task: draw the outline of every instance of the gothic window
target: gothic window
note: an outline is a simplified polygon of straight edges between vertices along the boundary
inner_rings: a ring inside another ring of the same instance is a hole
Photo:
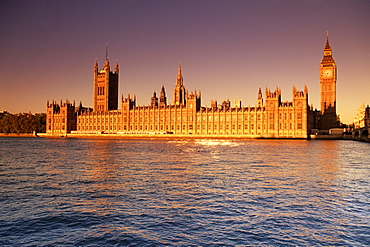
[[[98,95],[104,95],[104,87],[98,87]]]

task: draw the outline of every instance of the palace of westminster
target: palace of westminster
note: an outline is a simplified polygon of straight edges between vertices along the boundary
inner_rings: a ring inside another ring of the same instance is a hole
[[[201,93],[196,91],[190,92],[184,87],[181,65],[179,65],[173,96],[173,103],[169,105],[164,87],[163,86],[158,99],[155,91],[151,99],[151,104],[146,106],[136,106],[136,96],[123,96],[119,103],[118,84],[119,67],[117,62],[112,72],[107,56],[103,69],[99,70],[97,60],[94,66],[94,104],[93,109],[67,101],[58,103],[54,101],[47,103],[47,135],[63,136],[72,135],[137,135],[170,134],[178,136],[206,136],[260,138],[308,138],[313,130],[327,130],[338,126],[336,110],[336,89],[337,71],[336,64],[332,56],[332,50],[327,36],[325,48],[319,70],[320,78],[320,93],[321,111],[315,110],[308,105],[308,87],[304,87],[303,91],[299,91],[293,85],[291,102],[282,102],[281,97],[281,91],[278,86],[274,91],[266,88],[264,95],[260,87],[258,91],[256,105],[252,107],[243,107],[240,102],[232,107],[229,100],[219,104],[215,101],[211,101],[211,107],[201,107]]]

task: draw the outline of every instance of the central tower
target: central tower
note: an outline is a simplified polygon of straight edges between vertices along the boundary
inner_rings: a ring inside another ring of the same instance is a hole
[[[176,83],[174,91],[174,100],[173,104],[176,105],[184,105],[186,104],[186,100],[185,95],[186,95],[185,90],[185,88],[183,84],[183,79],[181,71],[181,63],[179,63],[177,79],[176,78]]]
[[[326,44],[324,49],[323,58],[320,64],[319,72],[320,76],[320,91],[321,115],[320,128],[326,130],[337,126],[336,103],[336,89],[337,71],[337,67],[335,62],[332,56],[332,50],[330,46],[327,32],[326,40]]]

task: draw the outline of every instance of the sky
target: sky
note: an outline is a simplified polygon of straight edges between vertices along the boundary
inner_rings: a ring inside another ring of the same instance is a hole
[[[319,65],[323,56],[327,31],[338,70],[337,91],[337,112],[345,123],[351,123],[358,108],[362,103],[370,105],[370,1],[366,0],[195,0],[152,0],[114,1],[50,0],[20,1],[2,1],[2,12],[0,19],[0,109],[13,113],[26,112],[46,112],[46,100],[83,102],[84,106],[93,106],[93,65],[97,57],[100,69],[104,65],[106,44],[110,47],[108,54],[112,70],[117,59],[120,67],[119,82],[119,94],[137,95],[137,105],[148,105],[154,91],[158,93],[163,85],[166,90],[168,102],[172,102],[178,66],[181,61],[185,88],[190,91],[202,91],[202,106],[210,106],[212,100],[222,101],[240,99],[244,106],[255,106],[259,88],[282,88],[282,101],[292,101],[292,85],[301,91],[307,85],[309,92],[309,104],[318,109],[320,105]]]

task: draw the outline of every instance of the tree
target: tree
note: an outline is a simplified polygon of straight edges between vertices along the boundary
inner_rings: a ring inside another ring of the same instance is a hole
[[[36,133],[41,133],[46,132],[46,113],[38,113],[34,115],[30,113],[22,113],[14,114],[6,113],[1,115],[0,116],[0,133],[7,133],[5,134],[12,133],[32,133],[36,130]]]

